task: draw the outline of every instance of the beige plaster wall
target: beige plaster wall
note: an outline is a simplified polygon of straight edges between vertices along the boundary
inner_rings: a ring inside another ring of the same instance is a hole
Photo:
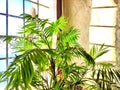
[[[79,41],[86,50],[90,49],[89,48],[89,25],[90,21],[91,7],[91,0],[63,0],[63,16],[64,16],[69,20],[67,21],[71,24],[70,25],[74,26],[78,29],[80,30],[80,37]]]

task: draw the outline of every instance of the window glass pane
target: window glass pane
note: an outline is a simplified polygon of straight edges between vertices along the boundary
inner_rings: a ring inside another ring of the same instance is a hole
[[[9,59],[8,61],[8,65],[12,65],[10,64],[12,63],[14,59]]]
[[[54,0],[39,0],[39,3],[49,7],[53,6],[53,4]]]
[[[50,21],[55,21],[57,16],[56,17],[56,12],[55,8],[50,8],[49,11],[50,13],[47,12],[49,16],[48,17]]]
[[[103,43],[107,45],[111,45],[114,46],[115,44],[115,28],[111,28],[97,27],[90,27],[89,35],[90,33],[89,38],[91,40],[88,40],[92,43],[94,43],[103,44]]]
[[[6,0],[0,0],[0,13],[5,13],[6,11]]]
[[[5,85],[6,87],[7,82],[3,82],[1,83],[0,84],[0,90],[5,90]]]
[[[9,30],[8,34],[11,35],[17,35],[17,33],[23,24],[23,20],[19,18],[10,17],[8,18],[9,20],[8,24],[9,22],[8,26]]]
[[[104,8],[102,9],[92,9],[91,20],[91,25],[102,25],[106,26],[104,25],[111,26],[115,26],[116,24],[116,18],[117,12],[116,14],[117,10],[116,8]]]
[[[37,0],[31,0],[29,1],[37,2]]]
[[[10,4],[8,6],[9,10],[9,14],[20,16],[18,15],[23,14],[23,0],[8,0],[8,4]]]
[[[115,2],[113,1],[115,0],[92,0],[92,5],[93,7],[106,6],[116,6]]]
[[[0,35],[5,35],[6,33],[6,16],[4,16],[0,15]]]
[[[50,18],[51,15],[50,8],[46,8],[42,6],[39,6],[39,17],[43,19],[45,19],[48,18],[46,19]]]
[[[0,58],[5,58],[6,56],[6,46],[5,42],[2,41],[4,40],[0,40],[0,51],[3,51],[1,52],[0,53]]]
[[[6,60],[4,59],[5,60],[0,60],[0,72],[2,72],[6,70]]]
[[[30,2],[29,1],[25,1],[25,13],[30,14],[31,9],[34,7],[36,11],[36,15],[37,13],[37,5]]]
[[[16,52],[14,48],[15,44],[15,41],[11,41],[10,45],[8,45],[9,50],[8,51],[10,60],[11,60],[16,56],[14,55],[18,55],[14,52]]]
[[[40,18],[44,18],[45,19],[48,18],[50,21],[55,21],[56,20],[56,0],[50,0],[49,3],[47,3],[47,0],[44,1],[42,0],[42,1],[39,1],[43,4],[46,2],[46,3],[48,4],[49,8],[46,8],[46,7],[39,5],[39,16]],[[42,1],[43,1],[43,2]]]
[[[109,52],[108,50],[108,52],[97,59],[96,58],[96,62],[109,62],[116,63],[116,59],[115,50],[114,46],[112,49],[112,47],[108,47]],[[90,47],[92,46],[91,44]]]

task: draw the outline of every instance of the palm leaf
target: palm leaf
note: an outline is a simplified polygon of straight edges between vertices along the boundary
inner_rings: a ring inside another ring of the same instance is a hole
[[[3,74],[2,79],[5,79],[10,78],[10,82],[7,87],[10,88],[10,87],[14,88],[15,87],[20,87],[14,84],[15,83],[16,83],[19,78],[20,83],[19,81],[18,85],[22,85],[20,84],[24,83],[26,89],[28,86],[29,86],[32,80],[34,73],[34,72],[36,68],[33,66],[36,65],[41,69],[42,72],[42,69],[48,65],[48,61],[46,60],[48,60],[46,56],[46,52],[45,52],[46,50],[37,49],[33,49],[33,50],[28,51],[23,54],[16,57],[14,61],[9,67],[5,73]]]
[[[59,38],[60,40],[63,44],[64,45],[68,44],[71,45],[76,44],[79,37],[79,31],[78,30],[73,28],[72,26],[68,31],[69,32],[66,32],[60,35],[62,36]]]
[[[93,77],[95,81],[98,85],[99,87],[105,90],[112,90],[112,86],[114,85],[114,87],[117,87],[117,84],[120,83],[120,72],[117,68],[117,71],[114,66],[110,63],[101,63],[97,64],[96,70],[95,68],[93,71],[93,75],[94,73]]]
[[[95,45],[93,45],[92,49],[91,47],[89,54],[90,52],[90,54],[94,59],[95,60],[101,56],[109,51],[107,47],[104,47],[104,44],[99,47]]]

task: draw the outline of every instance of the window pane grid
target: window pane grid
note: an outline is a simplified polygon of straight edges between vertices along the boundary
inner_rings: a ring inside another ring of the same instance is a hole
[[[109,47],[108,50],[109,48],[109,52],[99,59],[98,62],[107,61],[116,63],[115,62],[115,57],[116,59],[115,51],[116,51],[115,47],[115,43],[116,37],[115,39],[116,31],[116,26],[117,22],[116,24],[117,8],[117,4],[113,1],[115,0],[92,0],[92,6],[91,15],[91,19],[89,31],[89,37],[90,35],[89,39],[90,47],[94,45],[98,45],[98,46],[103,44],[108,47]]]
[[[35,13],[39,15],[42,10],[41,11],[41,7],[47,9],[54,8],[52,7],[54,6],[50,7],[52,6],[48,4],[45,4],[39,3],[39,0],[0,0],[0,27],[1,25],[0,32],[0,37],[7,36],[17,36],[17,32],[19,31],[20,27],[24,25],[25,24],[25,20],[22,19],[20,15],[21,14],[25,13],[30,14],[30,10],[32,7],[35,8],[36,12],[38,13]],[[1,67],[0,68],[0,72],[4,72],[9,65],[10,65],[13,60],[15,56],[15,54],[12,48],[6,43],[0,40],[0,50],[3,52],[0,52],[0,63]],[[0,83],[0,90],[4,88],[7,83],[6,81],[2,83]],[[46,18],[50,18],[48,17],[43,17]],[[55,19],[55,16],[51,16],[54,17]],[[45,11],[49,12],[47,10]],[[40,8],[40,13],[39,11]],[[53,0],[49,0],[51,1]],[[52,15],[54,15],[53,13]]]

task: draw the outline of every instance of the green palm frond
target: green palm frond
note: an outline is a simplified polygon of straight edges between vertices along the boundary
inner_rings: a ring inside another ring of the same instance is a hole
[[[101,56],[109,51],[107,47],[104,46],[104,44],[100,46],[100,47],[96,45],[93,45],[92,49],[91,47],[89,54],[90,52],[90,54],[94,59],[95,60]]]
[[[47,37],[52,35],[54,33],[57,35],[61,30],[65,29],[65,28],[67,25],[66,19],[63,17],[61,17],[56,21],[48,24],[51,24],[47,27],[45,27],[44,31],[46,32],[44,32]]]
[[[117,88],[119,88],[120,86],[119,87],[120,81],[120,70],[115,68],[114,65],[113,65],[110,63],[105,63],[101,62],[103,63],[98,63],[92,71],[93,71],[92,76],[94,81],[96,82],[97,86],[103,90],[112,90],[113,86]]]
[[[90,77],[89,76],[87,81],[89,82],[87,88],[88,86],[88,90],[90,89],[91,90],[91,89],[96,90],[96,89],[99,90],[115,90],[111,88],[119,88],[120,80],[120,70],[115,68],[113,64],[106,62],[102,62],[98,63],[96,62],[94,66],[95,67],[89,68],[90,73],[89,71],[89,73],[93,75]],[[94,45],[93,46],[90,50],[90,55],[93,59],[94,60],[95,60],[101,56],[109,51],[107,47],[104,46],[104,44],[100,46]]]
[[[52,23],[51,26],[54,31],[55,35],[56,34],[62,30],[64,30],[67,25],[66,19],[64,17],[60,17],[57,21]]]
[[[80,34],[78,30],[77,30],[72,27],[68,30],[69,31],[62,34],[59,34],[62,36],[58,39],[63,43],[63,45],[69,44],[68,45],[76,44]]]
[[[86,64],[89,65],[94,65],[95,63],[94,59],[81,47],[77,48],[76,48],[74,52],[75,54],[76,52],[76,56],[77,55],[80,56],[78,55],[82,56],[85,61]]]
[[[0,72],[0,78],[2,76],[2,72]],[[0,80],[0,82],[2,82],[2,80]],[[3,80],[3,81],[5,81]]]
[[[13,62],[9,67],[5,73],[3,74],[2,78],[5,79],[9,78],[10,80],[8,85],[6,86],[9,88],[20,87],[18,86],[22,85],[22,83],[24,84],[25,88],[29,87],[30,84],[32,80],[34,73],[34,72],[36,69],[37,68],[33,65],[37,65],[35,66],[39,67],[40,71],[46,70],[45,69],[46,67],[49,68],[47,67],[49,62],[48,60],[48,56],[47,58],[46,53],[51,53],[46,50],[36,49],[32,49],[34,50],[30,50],[21,55],[17,56]]]
[[[20,15],[23,19],[27,19],[28,20],[32,18],[33,17],[29,14],[22,14]]]
[[[62,31],[60,32],[58,37],[57,44],[57,49],[61,51],[67,49],[65,48],[71,47],[80,46],[77,41],[79,37],[79,31],[76,29],[72,27],[68,29],[68,31],[63,33]]]

